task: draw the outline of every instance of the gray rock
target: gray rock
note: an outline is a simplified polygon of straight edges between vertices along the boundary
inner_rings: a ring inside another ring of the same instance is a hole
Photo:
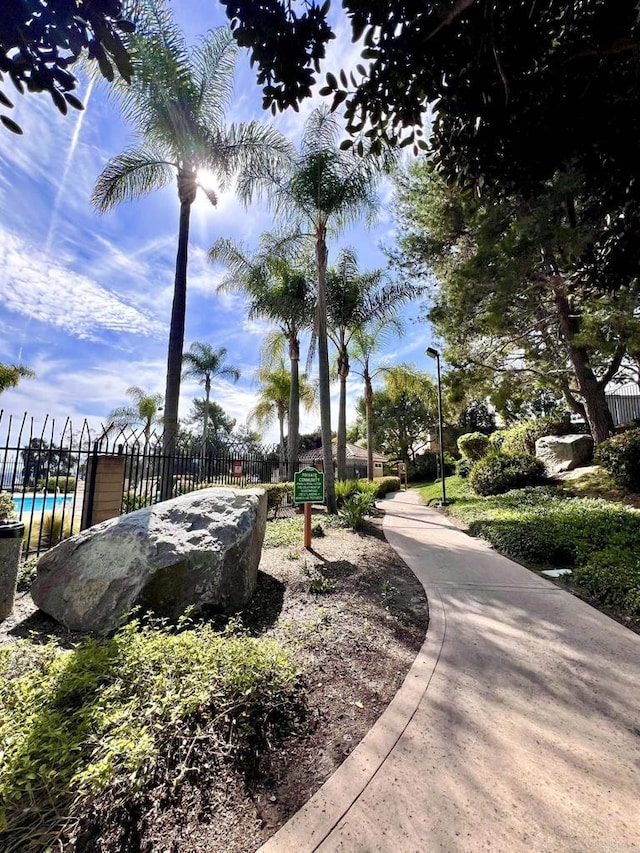
[[[535,444],[535,453],[544,463],[547,474],[551,476],[589,463],[592,459],[594,442],[591,436],[582,434],[576,435],[554,436],[546,436],[538,439]]]
[[[35,604],[71,630],[107,633],[116,629],[134,606],[175,619],[191,605],[196,613],[205,606],[224,612],[235,612],[246,604],[255,590],[266,521],[266,494],[264,490],[205,489],[95,525],[64,541],[42,556],[31,592]]]

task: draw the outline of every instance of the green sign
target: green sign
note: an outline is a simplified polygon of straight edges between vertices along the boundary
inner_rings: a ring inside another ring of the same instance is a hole
[[[299,503],[322,503],[324,500],[324,474],[309,466],[294,474],[294,502]]]

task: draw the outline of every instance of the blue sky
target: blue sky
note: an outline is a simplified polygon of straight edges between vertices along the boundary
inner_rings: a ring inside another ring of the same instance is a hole
[[[89,201],[95,181],[107,160],[128,146],[133,137],[103,85],[81,86],[87,110],[61,117],[48,96],[16,96],[14,116],[25,131],[20,138],[0,129],[0,362],[21,363],[35,370],[37,376],[0,396],[0,407],[8,414],[30,413],[40,422],[45,414],[98,424],[113,407],[127,404],[126,388],[136,384],[151,392],[163,392],[177,238],[178,202],[174,183],[140,201],[122,205],[102,217],[93,210]],[[206,251],[219,236],[254,244],[273,224],[266,207],[255,205],[246,210],[227,192],[214,210],[203,196],[193,205],[185,350],[194,339],[228,348],[228,360],[243,371],[239,383],[215,382],[212,396],[240,425],[256,399],[255,373],[267,324],[248,322],[241,296],[215,294],[224,271],[207,263]],[[227,120],[270,120],[296,144],[305,119],[318,100],[305,103],[298,114],[291,110],[274,118],[261,110],[261,94],[245,54],[241,54],[237,65],[235,95]],[[381,214],[373,229],[355,228],[330,245],[330,264],[343,244],[356,247],[362,269],[385,265],[379,244],[393,242],[391,186],[381,187]],[[434,369],[423,353],[430,340],[427,326],[409,322],[418,312],[418,305],[408,308],[405,334],[387,346],[386,362],[410,361],[425,371]],[[222,9],[212,0],[173,3],[175,15],[191,42],[208,28],[225,24]],[[357,63],[358,54],[342,21],[325,69]],[[186,416],[193,398],[203,394],[200,385],[184,381],[181,390],[180,416]],[[355,403],[363,390],[356,376],[349,378],[348,420],[352,420]],[[319,412],[301,413],[302,432],[313,430],[319,425]],[[333,390],[332,424],[337,423],[337,385]],[[276,427],[264,435],[275,441]]]

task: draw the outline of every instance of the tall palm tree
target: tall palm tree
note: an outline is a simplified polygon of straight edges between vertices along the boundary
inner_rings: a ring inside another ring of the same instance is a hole
[[[116,428],[142,426],[145,439],[145,446],[149,445],[153,426],[161,421],[161,414],[163,398],[159,393],[151,394],[138,386],[131,386],[126,391],[126,395],[132,400],[132,405],[114,408],[108,415],[108,422]]]
[[[367,442],[367,470],[368,480],[372,482],[374,469],[373,455],[373,381],[377,375],[390,369],[383,365],[372,369],[372,360],[380,350],[383,344],[391,333],[400,333],[402,326],[396,318],[391,321],[385,320],[378,320],[368,327],[360,326],[353,332],[351,340],[351,357],[358,366],[353,372],[363,377],[365,388],[365,403]]]
[[[340,480],[346,479],[346,385],[350,370],[349,355],[349,346],[355,332],[376,320],[392,322],[400,306],[417,294],[419,289],[406,280],[390,283],[381,269],[363,273],[359,272],[357,254],[351,249],[344,249],[339,254],[336,266],[328,271],[327,288],[328,336],[337,349],[337,370],[339,381],[339,407],[337,437],[337,475]]]
[[[225,127],[225,112],[232,93],[236,45],[227,27],[211,31],[190,51],[183,35],[160,0],[146,0],[136,34],[130,35],[128,45],[134,72],[131,85],[117,90],[125,118],[134,123],[139,143],[112,159],[98,178],[92,201],[99,211],[104,212],[124,201],[135,199],[163,186],[176,176],[180,211],[173,301],[167,361],[164,450],[167,457],[173,451],[178,428],[178,411],[186,306],[188,246],[191,207],[201,184],[200,177],[204,170],[215,176],[222,190],[234,175],[243,174],[245,187],[250,184],[250,175],[263,168],[275,168],[275,163],[290,152],[290,146],[276,130],[253,122]],[[171,471],[163,477],[162,498],[171,495]],[[218,199],[214,191],[204,189],[213,205]]]
[[[260,385],[258,402],[247,418],[249,423],[255,423],[259,428],[263,429],[271,425],[277,419],[279,426],[279,462],[280,472],[285,470],[285,439],[284,426],[289,410],[291,383],[291,374],[286,368],[284,361],[280,360],[279,364],[274,368],[263,366],[257,371],[257,379]],[[306,410],[310,410],[315,402],[315,389],[304,378],[300,378],[299,397]]]
[[[278,235],[266,234],[262,239],[258,251],[250,255],[242,246],[227,240],[218,240],[209,252],[210,259],[222,261],[230,268],[230,275],[218,286],[218,292],[241,291],[248,297],[249,319],[260,317],[274,321],[279,329],[267,336],[263,350],[263,359],[269,368],[282,357],[284,346],[288,349],[291,376],[290,387],[288,438],[288,479],[292,482],[298,463],[299,431],[300,377],[299,369],[301,332],[313,325],[315,294],[313,284],[307,272],[308,263],[305,257],[299,254],[299,238],[295,235],[284,238]]]
[[[211,380],[215,377],[228,378],[237,383],[241,374],[238,368],[224,363],[228,351],[223,347],[214,350],[212,346],[206,343],[196,341],[191,344],[189,351],[184,353],[182,358],[183,366],[182,378],[195,378],[205,388],[205,404],[203,408],[203,453],[205,452],[208,432],[208,420],[211,386]]]
[[[330,381],[327,329],[326,279],[328,256],[327,239],[330,233],[335,235],[349,225],[363,218],[371,220],[378,208],[376,187],[384,172],[391,164],[391,155],[375,156],[366,147],[361,157],[352,150],[342,151],[338,145],[342,131],[336,115],[323,106],[313,111],[305,124],[300,153],[292,159],[287,170],[278,167],[264,169],[250,182],[239,178],[238,191],[242,198],[249,199],[255,191],[265,193],[279,216],[307,228],[314,240],[317,282],[316,323],[318,354],[319,394],[327,511],[335,514],[336,506],[331,439]]]

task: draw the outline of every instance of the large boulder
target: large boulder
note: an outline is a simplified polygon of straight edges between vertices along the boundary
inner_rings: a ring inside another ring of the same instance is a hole
[[[64,541],[42,556],[31,592],[37,606],[73,631],[105,633],[115,630],[133,607],[174,618],[192,605],[194,614],[206,606],[228,613],[243,608],[255,590],[266,521],[266,494],[264,490],[205,489],[98,524]]]
[[[547,475],[551,476],[587,464],[592,460],[594,443],[591,435],[579,434],[559,436],[545,436],[538,439],[535,443],[535,454],[544,462]]]

